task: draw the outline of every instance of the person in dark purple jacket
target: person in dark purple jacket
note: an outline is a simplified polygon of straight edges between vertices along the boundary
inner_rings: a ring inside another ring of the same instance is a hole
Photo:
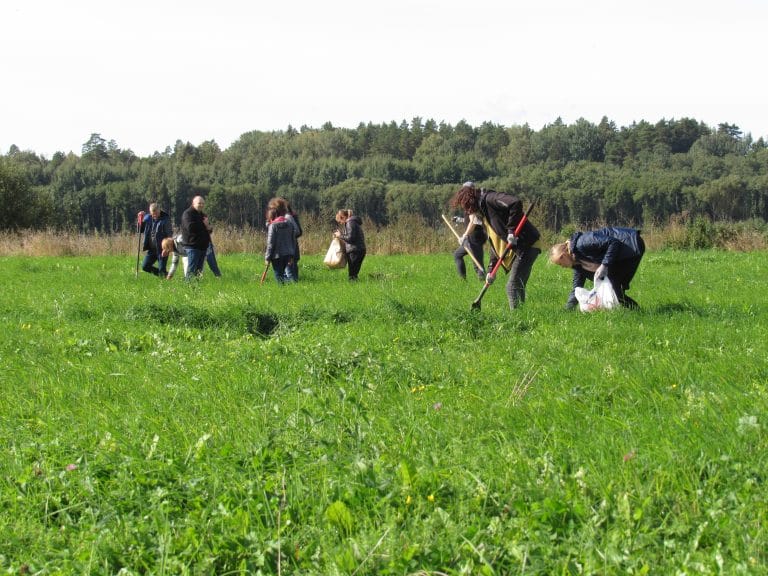
[[[629,308],[638,308],[638,303],[626,294],[645,252],[645,245],[639,230],[631,228],[606,227],[597,230],[585,232],[575,232],[568,241],[551,246],[548,259],[553,263],[573,270],[573,279],[572,290],[566,304],[566,309],[574,309],[578,304],[575,294],[575,288],[584,286],[587,279],[608,277],[622,306]]]

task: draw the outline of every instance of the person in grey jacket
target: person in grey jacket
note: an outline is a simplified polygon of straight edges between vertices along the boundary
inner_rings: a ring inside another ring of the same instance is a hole
[[[267,214],[268,228],[265,255],[265,262],[267,266],[271,264],[275,278],[280,284],[294,282],[292,267],[295,251],[296,242],[294,225],[286,217],[285,210],[278,207],[268,209]]]
[[[364,234],[362,228],[362,220],[357,216],[353,215],[352,211],[348,209],[342,209],[337,212],[335,219],[340,226],[340,228],[334,231],[334,236],[344,241],[348,264],[348,277],[350,281],[356,281],[364,259],[366,255],[366,247]]]
[[[586,232],[575,232],[568,241],[554,245],[550,248],[549,258],[551,262],[573,270],[573,279],[572,290],[566,304],[567,309],[574,309],[578,304],[575,294],[575,288],[584,286],[587,279],[608,277],[622,306],[629,308],[638,308],[637,302],[630,297],[626,293],[644,255],[645,245],[639,230],[631,228],[607,227]]]

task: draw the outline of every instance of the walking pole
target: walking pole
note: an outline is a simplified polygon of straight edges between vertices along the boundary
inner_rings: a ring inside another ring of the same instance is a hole
[[[466,252],[470,257],[479,270],[484,271],[484,266],[480,263],[472,252],[472,251],[462,244]],[[457,233],[444,214],[440,214],[442,218],[451,231],[459,241],[462,237]]]
[[[143,214],[142,217],[137,220],[137,233],[138,239],[137,254],[135,275],[137,279],[139,275],[139,265],[141,249],[141,226],[143,218]]]
[[[512,244],[507,244],[507,245],[491,271],[490,276],[495,277],[498,269],[504,260],[512,249]],[[471,310],[479,310],[481,307],[481,301],[490,284],[487,279],[479,295],[473,302],[471,306]],[[519,222],[513,234],[517,237],[521,231],[528,218],[528,215],[535,205],[536,201],[534,200]]]

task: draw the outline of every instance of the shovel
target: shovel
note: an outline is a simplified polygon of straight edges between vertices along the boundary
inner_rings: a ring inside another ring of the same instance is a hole
[[[266,278],[266,276],[270,266],[270,262],[266,262],[268,263],[266,264],[263,272],[260,279],[260,284],[261,286],[264,282]]]
[[[465,247],[465,250],[479,270],[484,270],[484,266],[480,263],[471,251]],[[443,213],[441,216],[444,221],[458,241],[461,237],[452,226],[449,221]]]
[[[509,253],[512,249],[512,244],[507,244],[507,245],[492,269],[489,275],[495,277],[498,269]],[[471,306],[471,310],[481,310],[481,301],[490,284],[486,278],[486,280],[481,291],[477,297],[473,302]],[[529,207],[520,220],[513,234],[517,237],[528,218],[528,215],[535,205],[536,201],[534,200]]]

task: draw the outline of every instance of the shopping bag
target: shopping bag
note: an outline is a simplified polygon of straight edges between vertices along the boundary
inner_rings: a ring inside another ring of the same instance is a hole
[[[337,269],[346,267],[347,261],[344,242],[338,238],[333,238],[323,261],[324,265],[331,269]]]
[[[603,309],[612,309],[618,307],[620,304],[610,281],[607,276],[601,279],[595,279],[594,287],[590,290],[578,287],[575,290],[575,295],[579,303],[579,307],[582,312],[590,312]]]

